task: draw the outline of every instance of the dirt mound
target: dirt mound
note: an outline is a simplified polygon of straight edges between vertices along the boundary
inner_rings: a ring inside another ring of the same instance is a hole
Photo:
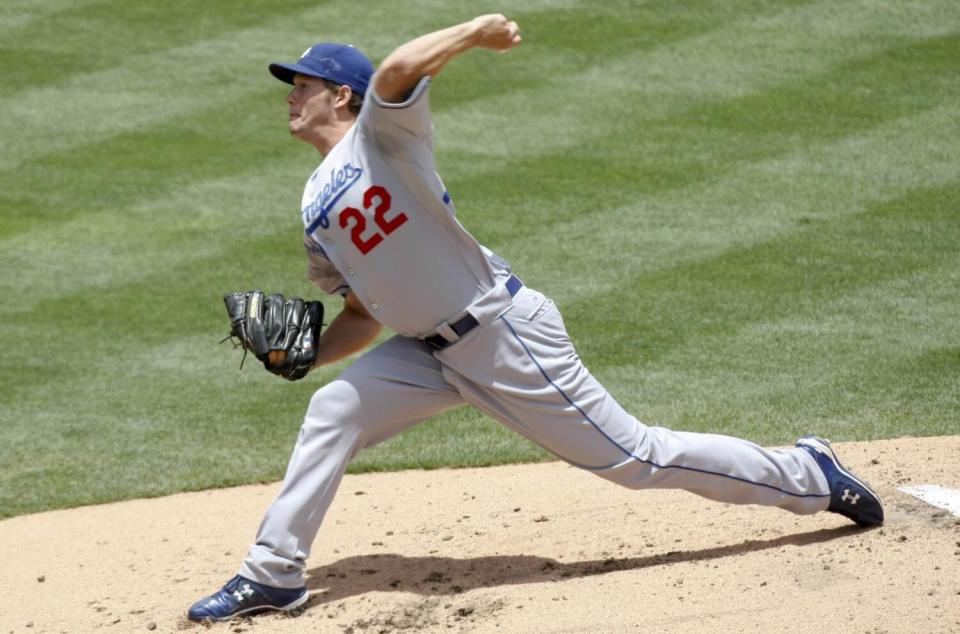
[[[960,518],[897,491],[898,486],[927,484],[960,489],[960,436],[841,444],[836,448],[845,463],[875,485],[887,503],[887,525],[864,532],[834,513],[802,518],[774,509],[720,505],[680,491],[628,491],[560,463],[459,470],[347,476],[314,548],[307,579],[312,598],[298,616],[266,615],[210,626],[219,632],[520,632],[729,631],[960,632]],[[0,613],[0,632],[207,631],[184,618],[187,606],[234,575],[277,484],[195,493],[24,516],[0,522],[4,606]]]

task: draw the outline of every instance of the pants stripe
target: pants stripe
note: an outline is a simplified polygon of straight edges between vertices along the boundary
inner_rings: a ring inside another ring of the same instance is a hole
[[[650,465],[660,469],[679,469],[717,476],[745,483],[750,485],[768,488],[789,496],[801,498],[819,498],[830,497],[830,494],[802,494],[794,493],[766,483],[756,482],[735,476],[687,466],[677,465],[661,465],[649,460],[641,458],[619,444],[612,438],[578,405],[554,382],[534,356],[530,349],[517,333],[512,324],[504,316],[500,316],[504,322],[548,383],[572,406],[605,438],[628,457],[642,463]]]

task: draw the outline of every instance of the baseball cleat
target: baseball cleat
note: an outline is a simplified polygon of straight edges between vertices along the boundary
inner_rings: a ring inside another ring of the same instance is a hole
[[[302,605],[309,599],[306,587],[287,589],[266,586],[237,575],[217,592],[196,602],[188,611],[188,619],[195,621],[224,621],[239,616],[269,610],[289,611]]]
[[[882,503],[877,493],[872,490],[869,485],[842,466],[827,440],[814,436],[805,436],[797,441],[796,446],[807,450],[814,458],[822,470],[827,480],[830,491],[830,502],[828,510],[845,516],[864,528],[882,524],[884,520],[884,511]]]

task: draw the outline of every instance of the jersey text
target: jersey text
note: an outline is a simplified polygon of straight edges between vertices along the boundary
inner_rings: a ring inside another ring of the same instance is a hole
[[[356,167],[347,162],[343,167],[332,169],[328,181],[313,201],[306,207],[302,211],[307,229],[307,233],[313,233],[318,226],[325,229],[329,227],[328,215],[332,207],[346,192],[349,188],[359,180],[363,172],[362,168]]]

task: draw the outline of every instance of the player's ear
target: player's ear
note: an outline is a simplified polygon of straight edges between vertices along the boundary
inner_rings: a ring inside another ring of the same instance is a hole
[[[353,94],[352,87],[345,85],[341,85],[337,87],[335,95],[334,107],[341,107],[346,108],[348,107]]]

